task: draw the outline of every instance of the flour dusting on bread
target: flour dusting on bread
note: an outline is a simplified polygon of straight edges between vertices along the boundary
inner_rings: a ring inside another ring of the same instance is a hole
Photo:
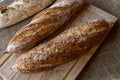
[[[56,0],[14,0],[12,3],[6,6],[4,6],[0,7],[0,28],[4,28],[14,24],[21,21],[22,20],[30,16],[31,16],[36,13],[40,11],[48,6],[54,2]]]
[[[15,53],[19,51],[17,50],[23,51],[23,52],[28,50],[30,49],[39,43],[45,38],[54,32],[59,28],[63,26],[62,25],[66,22],[78,11],[79,11],[84,4],[84,0],[61,0],[52,5],[54,6],[52,9],[51,7],[46,9],[47,10],[44,10],[39,13],[33,18],[31,22],[18,31],[11,41],[8,46],[13,45],[11,46],[18,45],[20,46],[15,48],[18,48],[16,49],[9,51],[9,53]],[[58,2],[58,4],[62,2],[64,2],[64,1],[72,3],[72,4],[68,5],[70,6],[61,7],[61,4],[58,8],[58,6],[55,7],[54,4],[55,6]],[[79,6],[76,6],[77,5]]]
[[[63,0],[63,1],[56,3],[52,6],[49,8],[58,7],[64,7],[69,6],[73,4],[76,6],[77,5],[77,7],[80,2],[81,4],[82,0],[78,0],[72,1],[74,0],[68,0],[70,1]],[[76,4],[74,3],[78,3]]]

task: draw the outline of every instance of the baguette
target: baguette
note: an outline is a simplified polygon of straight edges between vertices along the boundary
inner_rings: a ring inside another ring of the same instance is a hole
[[[11,3],[6,5],[6,4],[2,5],[1,3],[0,8],[0,28],[4,28],[17,23],[18,22],[22,21],[24,19],[29,17],[45,8],[54,2],[56,0],[11,0],[11,2]],[[9,1],[5,0],[4,0],[4,4],[5,2],[8,3],[10,0]]]
[[[71,28],[62,33],[55,38],[36,47],[27,52],[18,58],[18,59],[13,67],[14,70],[18,72],[24,73],[28,73],[37,72],[44,70],[49,69],[56,66],[67,62],[75,58],[80,54],[81,54],[85,51],[93,47],[99,43],[101,42],[101,41],[108,31],[109,26],[107,22],[103,20],[102,21],[94,22],[93,22],[86,24]]]
[[[11,53],[17,53],[24,52],[32,48],[39,43],[40,43],[40,41],[47,37],[47,36],[51,34],[55,31],[69,19],[70,19],[70,17],[74,14],[81,8],[84,3],[84,0],[58,0],[57,2],[50,7],[48,9],[44,10],[35,16],[30,23],[17,32],[10,42],[7,48],[6,52]]]

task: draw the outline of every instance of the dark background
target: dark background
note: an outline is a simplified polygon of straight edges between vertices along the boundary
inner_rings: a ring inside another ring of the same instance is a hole
[[[104,41],[101,46],[96,52],[95,54],[83,70],[79,75],[77,79],[75,80],[120,80],[120,20],[117,21],[117,22],[108,36]],[[120,18],[120,0],[88,0],[90,3],[110,13],[118,17],[119,18]]]

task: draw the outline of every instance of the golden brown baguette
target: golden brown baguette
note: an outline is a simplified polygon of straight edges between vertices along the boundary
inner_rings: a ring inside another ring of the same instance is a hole
[[[57,2],[50,7],[48,9],[44,10],[35,16],[31,22],[27,25],[17,32],[10,42],[7,48],[6,52],[11,53],[18,53],[26,51],[32,48],[42,40],[46,37],[51,34],[67,21],[67,20],[81,8],[84,3],[84,0],[58,0]]]
[[[36,72],[44,70],[49,69],[56,66],[69,61],[75,58],[80,54],[85,51],[93,47],[99,43],[101,43],[100,42],[108,31],[108,27],[109,27],[108,23],[106,21],[102,20],[103,21],[93,22],[89,23],[72,28],[69,29],[59,35],[55,38],[36,47],[32,49],[18,58],[18,59],[13,67],[14,70],[20,72],[25,73],[29,73]]]

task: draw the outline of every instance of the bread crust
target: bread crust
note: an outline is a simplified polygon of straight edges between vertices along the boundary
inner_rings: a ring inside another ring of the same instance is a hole
[[[58,0],[57,2],[50,7],[48,9],[44,10],[35,16],[31,22],[27,25],[17,32],[10,42],[7,48],[7,52],[12,53],[18,53],[26,51],[32,48],[42,40],[54,32],[59,28],[74,14],[81,8],[84,3],[84,0]]]
[[[22,21],[24,19],[29,17],[38,12],[47,7],[55,1],[56,0],[14,0],[11,4],[0,7],[0,28],[4,28],[12,25],[17,23],[18,22]]]
[[[108,31],[109,26],[107,22],[104,20],[101,21],[88,23],[86,24],[71,28],[63,32],[55,38],[36,47],[19,57],[14,66],[13,67],[14,70],[23,73],[27,73],[38,72],[44,70],[49,69],[56,66],[67,62],[74,59],[75,58],[79,55],[93,47],[101,42],[101,41],[104,37]]]

